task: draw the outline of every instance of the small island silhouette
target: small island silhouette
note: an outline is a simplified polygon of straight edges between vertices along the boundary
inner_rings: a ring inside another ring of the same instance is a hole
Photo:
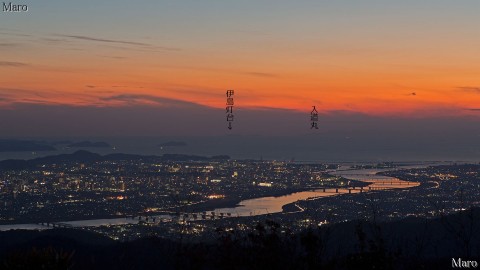
[[[67,147],[76,148],[107,148],[111,147],[108,143],[104,142],[97,142],[84,141],[80,142],[74,143],[68,145]]]

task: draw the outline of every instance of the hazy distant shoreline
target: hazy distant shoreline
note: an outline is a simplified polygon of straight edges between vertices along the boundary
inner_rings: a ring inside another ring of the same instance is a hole
[[[117,153],[148,155],[178,154],[206,156],[228,155],[234,159],[243,159],[306,162],[341,163],[346,164],[350,163],[415,162],[449,161],[454,162],[480,162],[480,157],[473,147],[460,147],[448,148],[437,147],[431,150],[421,145],[406,147],[399,144],[385,146],[378,143],[357,145],[347,144],[340,138],[332,138],[325,135],[314,137],[309,135],[284,137],[254,136],[227,136],[196,137],[192,136],[128,137],[97,137],[21,138],[16,140],[47,142],[57,150],[45,151],[40,150],[21,152],[0,152],[0,160],[11,159],[30,159],[52,155],[72,153],[79,150],[57,142],[67,142],[72,143],[85,141],[96,142],[102,142],[112,147],[92,147],[83,149],[103,155]]]

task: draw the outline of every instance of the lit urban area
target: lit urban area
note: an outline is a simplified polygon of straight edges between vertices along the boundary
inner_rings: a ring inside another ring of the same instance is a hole
[[[147,156],[116,154],[102,156],[84,151],[80,151],[73,154],[40,158],[28,161],[4,161],[0,163],[0,223],[4,225],[17,224],[35,224],[40,230],[56,227],[73,227],[100,233],[116,240],[125,241],[153,235],[173,239],[180,237],[195,239],[210,238],[220,232],[231,231],[237,232],[251,230],[258,222],[272,221],[282,224],[292,231],[355,220],[395,221],[410,217],[437,217],[480,206],[480,165],[470,164],[426,165],[416,168],[408,168],[400,163],[385,163],[370,165],[327,164],[254,160],[234,160],[226,156],[206,157],[177,155]],[[278,211],[267,210],[240,212],[237,204],[248,199],[294,196],[303,192],[313,192],[311,196],[289,201]],[[380,170],[370,179],[361,172],[367,170]],[[360,175],[362,180],[354,179]]]

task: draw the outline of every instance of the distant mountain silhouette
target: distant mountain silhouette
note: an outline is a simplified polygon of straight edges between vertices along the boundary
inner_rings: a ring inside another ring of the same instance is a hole
[[[66,145],[74,143],[75,142],[73,142],[69,140],[59,140],[57,141],[52,141],[48,144],[53,145]]]
[[[81,141],[83,142],[72,143],[66,146],[73,148],[109,148],[111,147],[108,143],[104,142],[99,142]]]
[[[178,141],[169,141],[171,142],[167,142],[157,145],[160,147],[180,147],[187,146],[187,143]]]
[[[213,156],[209,159],[216,160],[229,160],[230,158],[230,156],[226,155],[217,155]]]
[[[194,160],[196,161],[209,160],[210,158],[202,156],[191,155],[175,154],[165,154],[161,157],[165,160],[182,161]]]
[[[54,151],[57,149],[56,148],[44,142],[35,141],[23,140],[0,140],[0,152],[12,152],[35,151]]]

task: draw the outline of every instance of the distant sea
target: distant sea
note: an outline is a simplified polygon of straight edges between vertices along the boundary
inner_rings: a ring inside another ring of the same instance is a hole
[[[464,162],[480,162],[480,156],[478,149],[460,145],[410,144],[402,142],[385,142],[365,139],[357,140],[348,138],[303,136],[289,137],[246,136],[236,135],[225,135],[227,136],[195,137],[111,137],[47,138],[7,138],[11,139],[32,140],[51,142],[67,140],[73,142],[87,141],[96,142],[105,142],[113,146],[106,148],[69,148],[64,145],[53,145],[58,149],[54,151],[28,152],[0,152],[0,160],[11,159],[31,159],[44,156],[71,153],[80,150],[85,150],[101,154],[120,153],[147,155],[179,154],[206,156],[221,155],[228,155],[234,159],[246,159],[287,161],[340,162],[356,162],[365,163],[390,162],[412,162],[441,161]],[[174,146],[162,147],[158,145],[169,142],[185,142],[186,146]]]

